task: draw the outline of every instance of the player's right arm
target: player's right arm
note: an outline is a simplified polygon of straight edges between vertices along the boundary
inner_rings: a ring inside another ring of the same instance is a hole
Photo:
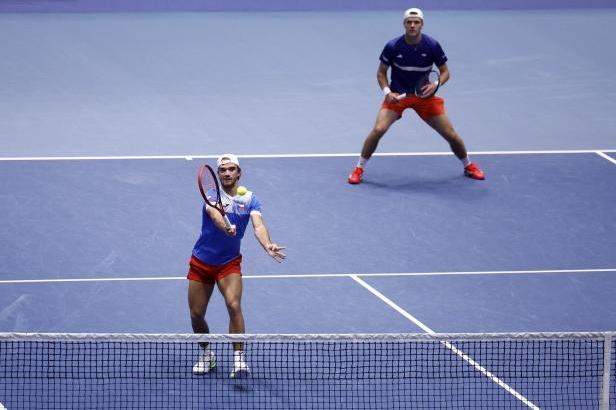
[[[398,93],[392,92],[389,90],[389,86],[388,73],[389,66],[381,62],[380,61],[377,71],[377,80],[379,85],[385,96],[385,98],[388,103],[392,103],[397,101],[396,97],[398,96]]]
[[[236,229],[235,225],[226,226],[224,219],[220,212],[212,207],[206,204],[206,211],[216,227],[222,231],[228,236],[232,237],[236,235]]]

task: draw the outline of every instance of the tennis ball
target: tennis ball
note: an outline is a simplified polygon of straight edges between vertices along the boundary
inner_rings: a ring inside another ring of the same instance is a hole
[[[247,192],[247,188],[243,186],[239,186],[237,189],[237,194],[241,196],[245,195]]]

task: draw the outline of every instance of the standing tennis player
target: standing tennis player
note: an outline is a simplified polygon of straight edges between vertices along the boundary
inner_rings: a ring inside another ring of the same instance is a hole
[[[463,141],[454,129],[444,110],[444,100],[437,96],[421,98],[414,95],[414,85],[435,64],[440,72],[440,87],[450,79],[447,63],[447,58],[439,43],[431,37],[422,33],[424,22],[423,12],[417,8],[411,8],[404,12],[403,22],[405,34],[390,41],[386,44],[380,56],[380,62],[377,72],[377,79],[385,97],[373,128],[365,140],[357,165],[348,178],[349,184],[360,184],[366,164],[376,149],[380,140],[394,122],[401,118],[404,109],[411,108],[430,126],[440,134],[449,144],[453,152],[461,161],[464,167],[464,174],[472,179],[485,180],[485,175],[478,166],[470,161]],[[436,85],[430,84],[423,94],[429,95]],[[391,67],[391,85],[388,81],[388,71]],[[398,98],[402,94],[408,94],[403,98]]]
[[[257,197],[250,191],[243,195],[236,195],[241,172],[238,157],[232,154],[225,154],[217,159],[217,171],[221,186],[221,197],[225,211],[232,225],[227,227],[219,211],[204,203],[202,214],[202,223],[201,234],[193,249],[187,277],[189,279],[188,298],[192,328],[195,333],[209,333],[209,328],[205,319],[206,310],[216,283],[225,301],[229,316],[229,333],[245,333],[245,323],[241,308],[242,285],[240,245],[249,221],[252,222],[256,238],[268,254],[280,263],[285,257],[281,247],[271,242],[269,235],[261,215],[261,204]],[[202,353],[193,367],[193,373],[198,374],[207,373],[216,366],[216,359],[208,344],[204,342]],[[237,377],[250,371],[244,356],[243,343],[234,343],[234,361],[231,377]]]

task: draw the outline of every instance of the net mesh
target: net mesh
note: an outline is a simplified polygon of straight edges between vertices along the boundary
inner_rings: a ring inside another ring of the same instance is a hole
[[[611,354],[610,367],[610,381],[607,387],[610,393],[608,399],[610,409],[616,409],[616,358],[614,357],[616,353],[616,333],[611,336],[611,346],[610,350]]]
[[[611,369],[608,403],[614,406],[614,354],[608,369],[604,369],[605,334],[407,335],[148,335],[0,334],[0,402],[8,409],[173,409],[187,408],[228,409],[313,409],[520,408],[600,408],[606,370]],[[191,369],[202,351],[197,341],[208,340],[217,360],[217,367],[205,375],[194,375]],[[244,341],[246,361],[251,371],[246,378],[230,378],[234,363],[231,341]],[[606,339],[613,352],[616,342]]]

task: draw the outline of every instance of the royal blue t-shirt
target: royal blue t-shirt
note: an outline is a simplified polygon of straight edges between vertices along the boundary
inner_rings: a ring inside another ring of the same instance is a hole
[[[415,45],[410,45],[406,43],[404,35],[393,39],[386,44],[380,56],[380,61],[384,64],[391,67],[391,83],[389,86],[392,91],[398,93],[413,93],[415,83],[420,79],[422,75],[429,71],[433,65],[439,66],[443,64],[447,61],[447,57],[440,45],[436,40],[426,34],[422,34],[421,42]]]
[[[209,206],[205,202],[202,211],[202,225],[201,234],[194,247],[192,253],[195,257],[204,262],[211,265],[223,265],[240,255],[240,245],[252,213],[261,214],[261,204],[257,197],[250,191],[242,196],[231,197],[221,190],[221,198],[225,212],[231,224],[236,225],[236,234],[233,238],[228,236],[225,233],[215,226],[205,208]],[[208,192],[205,194],[209,197],[212,193]],[[210,201],[215,202],[215,198]]]

